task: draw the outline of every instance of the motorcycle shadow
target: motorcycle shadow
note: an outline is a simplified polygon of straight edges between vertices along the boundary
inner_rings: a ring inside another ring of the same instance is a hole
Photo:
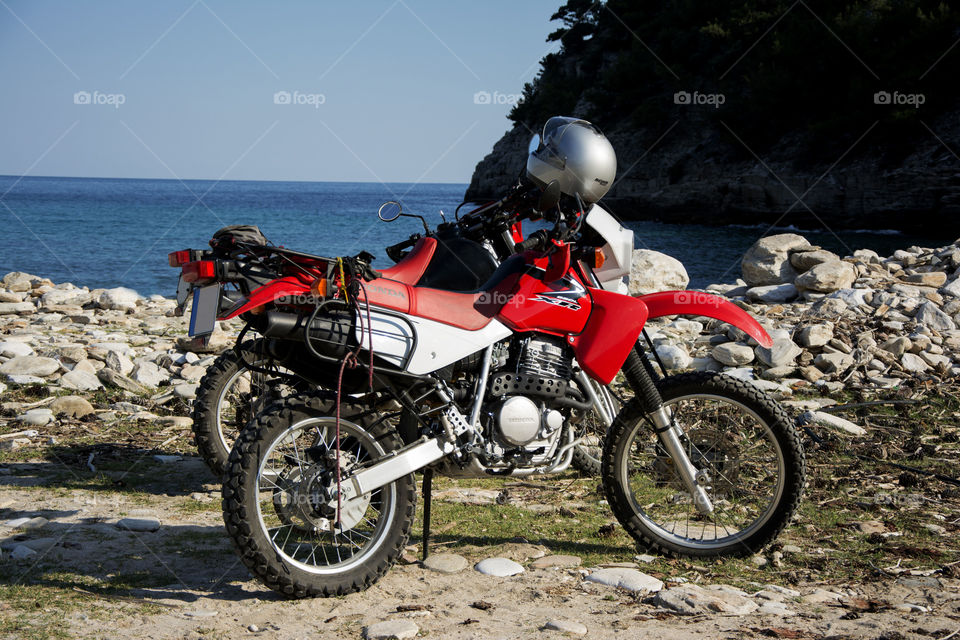
[[[161,522],[153,531],[131,531],[121,525],[122,517],[137,518],[138,514],[121,511],[109,514],[101,502],[76,509],[62,510],[30,509],[28,504],[0,510],[0,524],[20,524],[18,528],[0,527],[0,546],[5,557],[0,566],[0,593],[15,588],[64,590],[77,597],[84,596],[171,606],[207,599],[226,601],[241,601],[251,598],[272,599],[274,594],[254,586],[255,593],[250,590],[249,573],[236,556],[222,525],[202,525]],[[104,515],[87,516],[95,511]]]
[[[631,553],[638,553],[632,546],[593,543],[547,538],[527,539],[514,536],[463,536],[452,534],[430,534],[430,553],[455,552],[469,552],[485,554],[491,556],[507,548],[511,545],[524,544],[539,545],[547,548],[554,555],[569,555],[581,557],[600,554],[605,555]],[[422,545],[422,536],[412,535],[410,540],[411,544]]]
[[[168,496],[186,496],[199,491],[219,492],[220,484],[199,457],[181,455],[157,449],[145,449],[119,443],[105,443],[96,445],[70,446],[55,445],[46,447],[36,462],[11,462],[3,465],[3,473],[0,477],[0,487],[57,487],[101,493],[144,493]]]

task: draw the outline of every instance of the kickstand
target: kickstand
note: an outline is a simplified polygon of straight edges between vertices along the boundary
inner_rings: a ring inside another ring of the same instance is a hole
[[[423,518],[422,555],[422,560],[425,561],[429,554],[430,523],[431,513],[431,503],[433,470],[429,467],[423,471],[422,485],[423,501],[424,501]]]

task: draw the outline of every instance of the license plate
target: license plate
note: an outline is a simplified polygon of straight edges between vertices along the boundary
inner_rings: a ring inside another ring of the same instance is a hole
[[[219,283],[194,289],[190,323],[188,333],[190,337],[209,335],[213,332],[219,307],[220,289]]]

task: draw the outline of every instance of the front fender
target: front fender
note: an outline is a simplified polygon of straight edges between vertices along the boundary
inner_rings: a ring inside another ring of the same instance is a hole
[[[772,339],[763,327],[751,316],[733,303],[719,296],[702,292],[686,291],[667,291],[638,296],[638,299],[644,302],[649,312],[649,319],[671,315],[703,316],[721,320],[742,330],[764,347],[769,349],[772,345]]]
[[[305,296],[310,294],[311,283],[307,283],[295,276],[287,276],[269,282],[251,292],[249,297],[242,299],[222,316],[217,319],[221,321],[230,319],[257,307],[273,302],[282,297],[291,296]]]
[[[610,383],[622,367],[641,332],[647,319],[648,311],[644,302],[639,299],[600,289],[589,289],[593,307],[583,332],[569,340],[579,365],[589,376],[605,385]]]

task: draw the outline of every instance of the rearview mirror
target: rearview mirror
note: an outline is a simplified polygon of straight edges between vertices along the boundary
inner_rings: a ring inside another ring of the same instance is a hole
[[[397,219],[402,213],[402,206],[399,202],[393,201],[388,201],[381,205],[378,211],[378,216],[382,221],[391,222]]]
[[[542,212],[553,208],[558,204],[561,196],[561,192],[559,182],[556,180],[552,180],[544,189],[538,202],[537,210]]]

